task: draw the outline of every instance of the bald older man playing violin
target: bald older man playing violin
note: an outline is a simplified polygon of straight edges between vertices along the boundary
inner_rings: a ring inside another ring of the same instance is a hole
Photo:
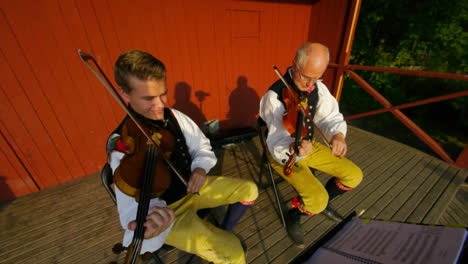
[[[302,229],[300,219],[302,215],[315,215],[321,213],[338,222],[340,218],[328,205],[329,201],[337,196],[358,186],[362,179],[362,171],[352,162],[344,157],[347,151],[347,145],[345,139],[347,127],[342,115],[339,111],[338,103],[320,79],[328,66],[329,60],[329,52],[327,47],[321,44],[307,42],[299,48],[293,61],[293,66],[288,68],[283,78],[292,89],[303,98],[301,102],[310,114],[304,117],[306,136],[301,138],[297,147],[298,152],[292,175],[287,177],[282,171],[287,160],[294,152],[294,139],[286,129],[283,123],[283,115],[286,111],[282,91],[287,88],[281,80],[276,81],[269,89],[260,101],[260,115],[267,125],[268,131],[267,140],[269,161],[277,172],[296,189],[300,196],[293,198],[292,206],[287,215],[287,231],[294,244],[299,247],[304,247],[304,233]],[[324,187],[312,172],[310,168],[325,172],[333,177]],[[314,122],[330,143],[330,148],[314,140]]]

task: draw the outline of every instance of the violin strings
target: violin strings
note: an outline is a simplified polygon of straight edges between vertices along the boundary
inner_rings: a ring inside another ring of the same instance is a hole
[[[150,193],[152,188],[153,177],[151,177],[154,173],[157,155],[157,151],[154,145],[151,143],[145,155],[145,159],[142,182],[140,189],[139,201],[136,220],[137,220],[137,226],[135,231],[133,240],[134,248],[131,257],[131,261],[139,255],[142,243],[143,243],[145,227],[144,226],[145,219],[148,214],[150,197]]]

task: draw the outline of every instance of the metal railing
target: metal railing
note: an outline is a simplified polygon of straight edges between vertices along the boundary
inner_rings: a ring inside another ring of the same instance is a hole
[[[468,167],[468,145],[465,145],[464,149],[455,161],[451,158],[441,146],[430,136],[403,113],[399,110],[408,108],[445,100],[468,96],[468,90],[421,100],[394,106],[382,95],[353,70],[361,70],[377,72],[382,72],[415,76],[420,76],[436,78],[450,79],[468,81],[468,75],[464,74],[443,73],[390,68],[355,65],[344,65],[330,64],[329,67],[338,69],[349,75],[361,88],[369,94],[379,103],[383,106],[383,108],[345,117],[345,121],[386,112],[390,112],[394,116],[409,129],[442,159],[450,164],[464,168]]]

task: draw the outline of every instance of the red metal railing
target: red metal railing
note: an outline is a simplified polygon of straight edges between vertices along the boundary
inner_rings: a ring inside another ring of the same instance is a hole
[[[404,114],[399,110],[431,103],[460,97],[468,96],[468,91],[463,91],[446,95],[434,97],[400,105],[394,106],[382,95],[377,91],[361,77],[352,70],[364,70],[378,72],[383,72],[416,76],[420,76],[468,81],[468,75],[447,73],[430,72],[390,68],[377,67],[354,65],[344,65],[330,64],[328,67],[337,68],[342,72],[346,73],[379,103],[384,107],[384,108],[346,117],[345,120],[349,120],[378,114],[386,112],[390,112],[408,128],[440,157],[447,162],[456,166],[464,168],[468,168],[468,145],[464,145],[466,146],[455,162],[436,141]],[[341,94],[340,90],[337,94]]]

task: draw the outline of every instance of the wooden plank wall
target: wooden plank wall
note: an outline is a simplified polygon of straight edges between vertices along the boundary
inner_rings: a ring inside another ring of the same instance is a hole
[[[3,201],[32,192],[37,191],[38,189],[35,184],[26,172],[20,161],[12,150],[10,145],[6,141],[2,134],[0,137],[0,162],[1,166],[0,171],[1,171],[0,178],[0,201]],[[9,187],[9,185],[15,186],[14,189]]]
[[[112,66],[119,53],[129,49],[146,50],[162,60],[168,69],[169,105],[178,108],[193,118],[201,126],[205,120],[218,119],[224,128],[254,125],[259,99],[276,77],[270,66],[275,64],[284,71],[291,61],[297,48],[311,36],[313,41],[321,41],[332,47],[332,57],[336,58],[339,44],[330,44],[337,39],[326,34],[337,35],[343,24],[333,22],[344,10],[346,1],[311,1],[159,0],[138,0],[130,2],[125,0],[69,0],[65,1],[47,0],[0,0],[0,95],[2,99],[0,106],[1,160],[0,172],[2,193],[8,189],[10,194],[0,197],[4,200],[66,182],[99,171],[105,159],[105,140],[123,116],[123,112],[79,59],[77,53],[78,48],[93,55],[109,77],[113,79]],[[314,30],[320,30],[321,34],[313,35]]]

